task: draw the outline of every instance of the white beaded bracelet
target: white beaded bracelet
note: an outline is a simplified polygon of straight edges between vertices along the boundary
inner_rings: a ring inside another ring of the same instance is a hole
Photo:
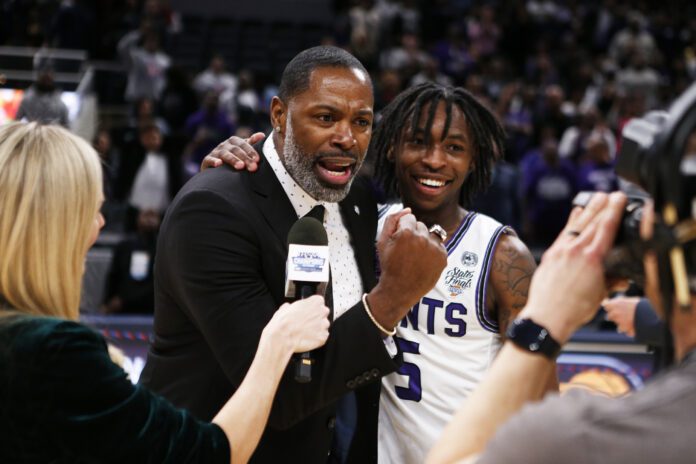
[[[394,336],[396,333],[396,328],[394,328],[390,331],[384,328],[374,317],[369,307],[367,300],[367,293],[364,293],[362,297],[362,302],[367,313],[370,319],[379,330],[383,333],[388,336]]]

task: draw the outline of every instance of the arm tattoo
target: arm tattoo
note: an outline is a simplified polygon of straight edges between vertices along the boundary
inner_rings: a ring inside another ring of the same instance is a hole
[[[526,303],[532,275],[536,267],[533,257],[523,244],[516,237],[505,236],[500,242],[493,259],[490,277],[493,289],[493,301],[495,305],[495,312],[503,333],[510,321],[519,313]]]

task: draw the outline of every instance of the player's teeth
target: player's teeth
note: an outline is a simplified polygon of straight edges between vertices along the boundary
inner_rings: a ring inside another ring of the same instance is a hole
[[[427,186],[434,187],[441,187],[445,185],[445,181],[439,181],[431,179],[419,179],[419,183],[420,183]]]

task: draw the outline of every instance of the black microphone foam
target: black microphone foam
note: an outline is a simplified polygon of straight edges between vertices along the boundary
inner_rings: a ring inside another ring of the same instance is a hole
[[[295,222],[289,231],[287,240],[288,244],[324,246],[328,246],[328,238],[327,233],[322,223],[318,220],[312,217],[302,217]]]

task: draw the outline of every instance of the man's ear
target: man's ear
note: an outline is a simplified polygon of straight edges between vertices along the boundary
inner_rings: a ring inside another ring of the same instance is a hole
[[[273,96],[270,107],[270,116],[273,130],[280,134],[285,134],[285,126],[287,118],[287,105],[277,96]]]

